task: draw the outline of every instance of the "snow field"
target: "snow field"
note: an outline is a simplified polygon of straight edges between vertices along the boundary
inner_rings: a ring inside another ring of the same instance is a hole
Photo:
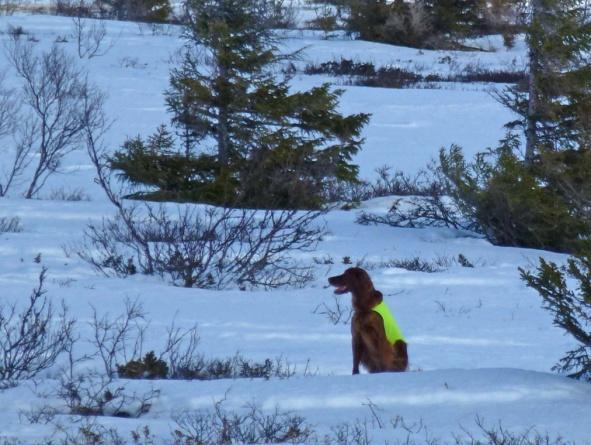
[[[200,338],[199,351],[207,357],[227,357],[239,352],[248,359],[283,358],[296,367],[296,376],[287,380],[153,381],[125,381],[129,388],[161,390],[149,413],[137,419],[99,418],[98,423],[128,431],[147,424],[157,437],[169,437],[176,411],[210,408],[225,396],[227,409],[239,409],[252,402],[269,411],[277,407],[301,414],[322,433],[340,423],[368,419],[374,443],[405,438],[406,430],[377,427],[370,404],[385,421],[402,417],[407,425],[422,425],[416,436],[450,440],[462,427],[475,432],[475,416],[481,416],[488,425],[502,424],[504,428],[521,431],[531,427],[581,443],[591,443],[591,427],[583,419],[591,413],[591,387],[551,373],[551,367],[572,344],[541,307],[539,298],[519,280],[517,267],[533,267],[540,255],[559,262],[566,257],[534,250],[495,247],[481,239],[445,229],[413,230],[355,224],[357,211],[331,211],[325,218],[329,232],[315,252],[297,255],[306,262],[333,263],[316,265],[316,280],[303,289],[243,292],[235,289],[221,291],[175,288],[154,277],[135,276],[124,280],[102,277],[63,247],[80,241],[86,225],[114,213],[93,180],[94,174],[84,150],[70,154],[63,167],[68,173],[50,178],[42,197],[55,188],[82,189],[92,200],[76,202],[20,199],[16,191],[8,198],[0,199],[0,216],[20,217],[23,233],[0,233],[0,302],[20,301],[30,294],[42,266],[48,267],[47,295],[56,302],[63,300],[76,320],[81,339],[77,346],[79,354],[93,352],[89,341],[92,306],[101,314],[120,315],[126,299],[141,301],[150,321],[144,350],[161,350],[169,323],[188,328],[197,322]],[[450,89],[424,90],[391,90],[343,86],[342,111],[373,113],[365,132],[366,144],[355,160],[361,166],[361,178],[373,178],[375,168],[387,164],[412,174],[425,166],[441,146],[457,143],[465,148],[467,156],[495,143],[504,133],[502,125],[512,118],[488,93],[489,86],[450,85]],[[91,79],[108,92],[107,111],[114,120],[105,143],[116,149],[127,136],[146,135],[168,120],[162,94],[168,83],[168,71],[181,42],[175,27],[157,35],[132,23],[108,22],[108,29],[115,46],[103,57],[80,61],[89,70]],[[333,324],[322,313],[322,304],[334,308],[333,292],[327,286],[326,277],[343,272],[345,256],[368,267],[377,288],[383,292],[408,341],[412,373],[350,376],[351,362],[349,325]],[[523,44],[510,51],[467,53],[422,51],[343,39],[322,40],[320,33],[293,31],[285,44],[290,50],[308,46],[304,61],[321,62],[343,57],[380,64],[398,64],[428,72],[441,72],[470,64],[496,68],[523,62]],[[59,399],[38,396],[57,387],[58,367],[42,374],[38,381],[0,392],[0,437],[17,437],[29,443],[54,432],[52,425],[30,424],[18,413],[46,404],[63,408]],[[58,36],[69,36],[71,24],[68,18],[20,15],[0,18],[0,30],[19,25],[39,39],[38,48],[48,48]],[[445,264],[443,272],[422,273],[378,266],[384,261],[416,257]],[[385,212],[393,199],[383,197],[362,204],[362,210]],[[330,78],[296,75],[293,88],[308,88]],[[461,253],[476,266],[464,269],[455,261]],[[4,54],[0,54],[0,67],[9,71],[8,81],[15,83]],[[68,415],[58,417],[74,430],[78,428]],[[74,51],[72,39],[62,47]],[[438,63],[449,55],[455,63]],[[41,252],[40,265],[33,260]]]

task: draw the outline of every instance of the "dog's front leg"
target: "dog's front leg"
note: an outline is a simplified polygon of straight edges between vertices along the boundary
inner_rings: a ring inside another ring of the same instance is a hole
[[[361,356],[361,338],[357,335],[353,335],[352,340],[352,350],[353,362],[353,366],[352,375],[359,374],[359,368]]]

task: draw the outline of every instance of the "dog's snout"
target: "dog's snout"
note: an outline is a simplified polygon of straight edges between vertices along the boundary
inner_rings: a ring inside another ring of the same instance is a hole
[[[329,284],[334,285],[336,285],[340,276],[332,276],[334,277],[329,277],[328,280]]]

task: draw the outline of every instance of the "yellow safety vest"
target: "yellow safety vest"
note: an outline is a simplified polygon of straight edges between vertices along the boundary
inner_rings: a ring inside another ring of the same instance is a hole
[[[386,336],[389,343],[393,345],[398,340],[405,341],[401,331],[396,321],[388,307],[384,301],[371,309],[378,313],[382,318],[384,325]]]

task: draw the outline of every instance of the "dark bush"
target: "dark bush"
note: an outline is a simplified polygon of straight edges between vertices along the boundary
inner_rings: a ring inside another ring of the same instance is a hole
[[[168,377],[169,369],[166,362],[156,357],[154,351],[150,351],[145,355],[143,359],[137,360],[132,360],[123,365],[118,365],[117,370],[119,376],[123,378],[138,379],[162,379]]]
[[[172,7],[169,0],[97,0],[100,9],[107,17],[119,20],[125,20],[146,22],[155,23],[163,23],[170,20],[172,12]]]
[[[317,65],[313,64],[307,64],[304,70],[305,74],[311,75],[322,74],[326,74],[336,76],[375,76],[376,72],[375,66],[371,63],[367,62],[356,62],[350,59],[346,59],[341,57],[341,59],[337,61],[335,60],[321,63]]]
[[[558,251],[571,251],[576,248],[581,238],[588,234],[591,228],[588,218],[583,217],[575,211],[548,180],[542,181],[535,170],[526,166],[518,157],[520,143],[516,135],[508,135],[497,149],[479,154],[473,162],[466,161],[459,147],[453,146],[448,150],[441,150],[439,166],[433,171],[435,184],[430,196],[396,201],[386,216],[362,213],[357,221],[361,223],[384,223],[399,227],[444,226],[481,233],[495,245],[530,247]]]
[[[23,227],[21,223],[21,219],[18,217],[0,217],[0,233],[18,233],[23,231]]]
[[[473,263],[468,260],[463,254],[459,254],[457,260],[459,264],[463,267],[469,268],[473,268],[474,267]]]
[[[268,379],[273,377],[278,378],[287,378],[292,377],[295,373],[295,368],[283,359],[279,358],[274,361],[268,358],[261,362],[253,361],[246,359],[238,354],[233,357],[222,359],[217,358],[213,359],[206,359],[201,357],[189,364],[179,368],[175,374],[169,377],[173,379],[200,380],[234,379],[241,378],[259,378]]]
[[[349,77],[347,83],[360,86],[387,88],[411,88],[420,85],[424,87],[435,87],[433,83],[446,82],[471,83],[479,82],[488,83],[505,83],[512,84],[523,83],[526,79],[526,74],[522,71],[498,70],[500,69],[489,70],[476,66],[468,65],[457,73],[444,76],[439,74],[421,74],[401,68],[388,66],[377,68],[370,62],[356,62],[349,59],[342,58],[338,60],[317,64],[308,64],[304,69],[305,73],[311,75],[323,74],[340,77]]]
[[[512,136],[504,140],[499,150],[479,155],[474,163],[468,164],[457,147],[441,152],[440,159],[442,172],[447,182],[447,190],[463,214],[476,223],[480,230],[493,244],[530,247],[561,251],[568,251],[574,248],[580,236],[589,230],[588,223],[575,216],[554,189],[539,181],[533,171],[517,158],[519,140]]]
[[[465,71],[457,75],[451,75],[440,81],[459,82],[469,83],[472,82],[498,83],[517,84],[523,82],[527,79],[527,74],[523,71],[510,71],[498,69],[488,70],[480,68],[471,67],[467,67]]]
[[[413,258],[408,258],[385,260],[377,262],[369,262],[363,261],[359,263],[363,267],[368,270],[376,269],[395,268],[403,269],[409,271],[431,273],[440,272],[444,270],[444,267],[435,261],[430,262],[419,257],[411,257]]]

